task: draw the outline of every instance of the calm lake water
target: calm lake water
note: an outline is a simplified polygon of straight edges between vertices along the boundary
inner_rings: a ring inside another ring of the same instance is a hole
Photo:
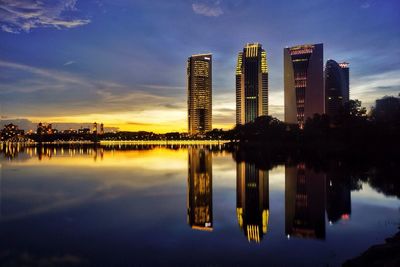
[[[314,169],[300,161],[263,168],[243,157],[239,159],[222,147],[159,147],[121,146],[95,148],[90,147],[54,147],[48,148],[30,147],[17,150],[3,150],[0,154],[1,171],[0,220],[0,266],[7,266],[175,266],[339,266],[346,260],[358,255],[374,244],[380,243],[396,232],[400,218],[400,200],[394,196],[385,195],[385,185],[380,189],[366,171],[363,180],[348,175],[340,162],[330,162],[329,171]]]

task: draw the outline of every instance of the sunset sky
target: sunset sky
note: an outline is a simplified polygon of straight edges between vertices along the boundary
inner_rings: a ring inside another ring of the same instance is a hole
[[[19,119],[25,129],[40,121],[52,123],[61,128],[102,121],[106,127],[115,127],[121,130],[143,130],[161,132],[187,130],[186,59],[192,54],[213,52],[213,128],[231,128],[235,121],[235,78],[234,74],[237,54],[247,42],[260,42],[266,51],[269,68],[269,115],[283,119],[283,47],[307,43],[324,43],[324,61],[331,59],[350,62],[350,82],[351,98],[360,99],[367,108],[373,105],[376,98],[400,93],[400,2],[396,0],[284,0],[280,1],[230,0],[79,0],[0,0],[0,110],[2,122]]]

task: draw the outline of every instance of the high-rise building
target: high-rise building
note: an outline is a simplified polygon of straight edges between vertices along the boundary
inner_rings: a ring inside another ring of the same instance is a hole
[[[344,102],[348,102],[350,99],[350,82],[349,77],[350,79],[349,70],[349,63],[347,62],[338,62],[339,66],[342,70],[342,73],[344,77],[345,84],[345,88],[343,92],[343,96]]]
[[[188,150],[188,187],[187,220],[189,225],[194,229],[207,231],[211,231],[213,228],[212,203],[212,153],[206,149],[190,147]]]
[[[97,133],[97,122],[94,122],[93,125],[92,132],[95,136]]]
[[[307,168],[304,163],[300,163],[293,166],[285,166],[285,232],[288,237],[310,238],[317,239],[325,239],[325,191],[326,187],[325,183],[326,177],[324,173],[319,173]]]
[[[249,242],[250,241],[260,242],[267,232],[269,216],[269,176],[268,171],[258,169],[254,164],[242,162],[237,162],[237,217],[239,226],[243,231]]]
[[[349,64],[345,62],[339,63],[333,60],[328,60],[326,64],[325,73],[325,110],[326,114],[332,117],[336,116],[345,103],[349,101]]]
[[[285,123],[298,124],[302,129],[307,118],[312,117],[315,113],[323,114],[325,101],[324,96],[323,69],[323,44],[312,44],[308,45],[300,45],[284,49],[284,95]]]
[[[188,93],[188,130],[189,134],[194,134],[203,133],[212,130],[212,54],[200,54],[198,55],[193,55],[188,58],[187,65]]]
[[[104,125],[102,122],[100,125],[100,133],[101,135],[104,134]]]
[[[268,115],[268,69],[266,56],[266,52],[259,43],[248,43],[244,48],[242,52],[239,52],[238,57],[236,71],[236,124],[244,124],[252,121],[256,118],[263,115]]]

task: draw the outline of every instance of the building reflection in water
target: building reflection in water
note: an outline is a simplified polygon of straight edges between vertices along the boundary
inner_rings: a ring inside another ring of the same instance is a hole
[[[212,152],[204,148],[192,147],[188,147],[188,184],[187,217],[188,224],[194,229],[206,231],[212,231],[213,227],[212,204]]]
[[[237,162],[237,216],[239,225],[242,230],[249,241],[260,242],[267,232],[269,213],[269,176],[268,171],[258,169],[254,164],[242,162]]]
[[[327,215],[329,223],[333,224],[341,220],[345,221],[350,219],[351,211],[351,181],[350,177],[345,174],[340,165],[340,162],[331,163],[331,170],[327,174],[327,182],[326,189],[327,187],[326,207]]]
[[[317,173],[310,169],[307,169],[304,163],[301,163],[293,166],[285,165],[285,231],[288,238],[293,237],[320,239],[325,239],[325,184],[326,177],[324,173]]]

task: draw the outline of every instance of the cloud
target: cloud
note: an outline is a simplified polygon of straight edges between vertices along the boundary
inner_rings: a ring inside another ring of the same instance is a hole
[[[370,7],[371,6],[370,3],[366,2],[362,4],[361,7],[362,9],[366,9]]]
[[[385,95],[398,95],[400,88],[400,70],[394,70],[381,73],[363,76],[357,77],[350,81],[351,82],[350,89],[351,99],[358,99],[362,101],[363,105],[368,107],[374,104],[376,99],[383,97]]]
[[[125,123],[128,121],[140,123],[145,122],[154,125],[141,130],[152,130],[160,132],[165,132],[171,129],[184,130],[185,126],[186,115],[184,103],[186,98],[185,92],[176,86],[165,86],[151,85],[152,91],[148,86],[128,85],[115,82],[95,79],[67,72],[35,67],[18,63],[0,60],[0,73],[4,76],[0,81],[0,102],[2,106],[2,113],[10,118],[26,118],[36,123],[40,121],[51,122],[59,128],[64,128],[66,123],[77,123],[81,125],[85,122],[102,121],[109,127],[118,127],[122,130],[136,130],[139,126]],[[181,91],[178,93],[170,91]]]
[[[192,4],[192,10],[197,14],[210,17],[217,17],[223,14],[223,12],[219,5],[220,3],[221,2],[217,1],[212,4],[204,3],[196,3]]]
[[[366,9],[370,7],[370,4],[368,3],[363,3],[365,4],[361,5],[361,8]]]
[[[72,28],[88,24],[90,20],[77,17],[78,12],[76,5],[77,0],[57,0],[51,1],[29,0],[2,0],[0,3],[0,20],[1,30],[5,32],[11,33],[30,32],[31,29],[38,28],[54,28],[58,29],[67,28]]]
[[[62,65],[66,66],[77,63],[74,61],[68,61],[66,62]]]

